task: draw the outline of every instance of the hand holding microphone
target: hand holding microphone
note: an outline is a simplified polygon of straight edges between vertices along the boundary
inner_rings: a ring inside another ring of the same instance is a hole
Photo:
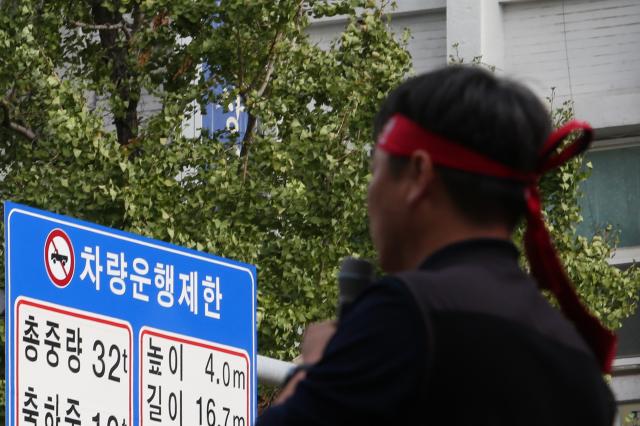
[[[310,324],[305,331],[301,350],[303,363],[289,372],[285,381],[285,387],[279,397],[277,402],[282,402],[292,394],[298,382],[303,379],[305,370],[311,365],[315,364],[321,359],[327,344],[335,332],[337,323],[348,308],[374,280],[374,269],[371,263],[362,259],[347,257],[342,261],[338,275],[339,296],[337,309],[338,319]]]
[[[335,332],[336,324],[340,320],[344,313],[351,305],[373,281],[374,277],[374,269],[372,264],[366,260],[348,257],[342,261],[338,275],[338,281],[339,293],[337,311],[337,321],[331,320],[318,323],[310,324],[305,331],[302,347],[302,356],[304,364],[314,364],[321,358],[327,343]]]

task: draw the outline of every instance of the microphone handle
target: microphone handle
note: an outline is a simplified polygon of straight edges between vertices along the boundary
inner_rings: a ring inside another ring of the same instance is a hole
[[[341,317],[345,309],[359,297],[362,292],[374,281],[374,269],[372,264],[366,260],[347,257],[342,261],[338,277],[339,291],[338,310],[338,319]]]

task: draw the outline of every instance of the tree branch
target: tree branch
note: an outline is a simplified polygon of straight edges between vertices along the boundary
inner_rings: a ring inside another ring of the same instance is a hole
[[[8,127],[15,132],[20,134],[31,141],[35,140],[36,136],[36,135],[32,130],[13,122],[10,122]]]
[[[4,98],[6,102],[11,102],[15,97],[17,91],[16,89],[16,85],[15,80],[12,84],[12,85],[11,89],[8,90]]]
[[[274,56],[273,51],[277,43],[281,39],[282,35],[282,31],[277,31],[270,45],[266,58],[266,64],[261,68],[266,69],[273,68]],[[257,74],[248,87],[248,91],[254,87],[259,77],[259,74]],[[268,78],[264,80],[268,82]],[[268,75],[270,76],[270,72]],[[264,87],[264,81],[263,84]]]
[[[249,114],[247,126],[242,143],[241,153],[241,157],[243,160],[242,172],[243,184],[246,179],[248,172],[249,150],[251,143],[252,143],[254,130],[256,123],[256,119],[253,114]],[[274,68],[275,60],[273,57],[267,65],[267,71],[265,77],[261,86],[257,92],[257,96],[260,97],[264,94],[269,82]]]
[[[239,35],[239,31],[236,27],[234,33],[236,41],[236,51],[237,59],[239,64],[238,87],[241,90],[243,90],[244,78],[244,64]]]
[[[281,30],[276,32],[269,49],[267,62],[265,66],[266,71],[262,83],[257,91],[257,96],[262,97],[266,90],[270,81],[275,65],[278,56],[275,51],[276,46],[284,34],[284,30]],[[248,163],[250,146],[253,140],[253,135],[256,123],[256,117],[249,113],[247,128],[242,142],[242,146],[240,156],[242,160],[242,172],[243,182],[245,181],[248,173]],[[305,1],[303,0],[298,4],[298,8],[296,12],[296,21],[300,20],[304,11],[303,6]],[[253,87],[257,80],[258,76],[256,76],[249,88]]]
[[[79,21],[75,21],[74,24],[77,27],[85,29],[96,30],[109,30],[124,29],[124,23],[110,24],[92,24],[84,23]]]
[[[104,7],[101,0],[93,0],[91,9],[92,21],[96,24],[91,24],[92,27],[103,27],[99,31],[100,44],[109,69],[109,78],[114,87],[112,91],[111,110],[118,140],[121,145],[126,145],[136,138],[138,127],[137,107],[140,99],[140,85],[137,79],[137,69],[129,63],[131,44],[123,45],[118,41],[118,34],[114,29],[122,29],[130,42],[129,34],[123,16],[118,12],[113,12]],[[127,106],[117,107],[113,99],[118,99]],[[136,16],[134,16],[134,25],[139,24],[135,22]]]
[[[242,159],[242,173],[243,183],[244,183],[248,174],[248,170],[249,148],[252,142],[253,138],[254,130],[256,123],[256,117],[252,114],[248,113],[248,119],[247,126],[244,137],[242,143],[241,153],[240,155]]]
[[[10,117],[9,105],[7,101],[3,99],[0,99],[0,107],[3,112],[3,116],[2,125],[7,128],[19,134],[32,141],[36,138],[36,134],[30,129],[12,121]]]
[[[140,28],[142,24],[144,16],[143,14],[140,10],[140,4],[138,3],[134,3],[133,5],[133,9],[132,13],[133,21],[132,30],[135,34]]]
[[[85,29],[98,31],[111,30],[122,30],[127,40],[130,40],[131,36],[129,30],[124,22],[113,24],[91,24],[78,21],[75,21],[74,24],[76,27]]]
[[[1,106],[3,112],[3,116],[2,125],[9,128],[10,122],[9,106],[6,100],[2,99],[1,101],[0,99],[0,108]]]
[[[261,96],[264,92],[272,74],[275,61],[277,55],[274,54],[274,51],[277,44],[282,38],[283,34],[283,30],[278,30],[270,44],[266,58],[266,63],[262,68],[268,70],[264,79],[258,94]],[[303,7],[305,2],[304,0],[299,3],[296,13],[296,21],[299,21],[304,11]],[[256,84],[259,77],[259,73],[251,82],[249,86],[247,91],[255,87]]]

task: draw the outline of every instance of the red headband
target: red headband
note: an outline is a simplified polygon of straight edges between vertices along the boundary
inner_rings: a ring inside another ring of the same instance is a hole
[[[538,189],[538,181],[544,173],[559,166],[586,150],[592,140],[593,130],[587,122],[571,121],[551,134],[541,149],[536,169],[530,173],[523,173],[429,132],[401,114],[397,114],[389,119],[378,139],[377,147],[390,154],[402,156],[408,156],[420,149],[428,152],[434,164],[471,173],[517,181],[526,184],[525,195],[527,206],[527,227],[525,235],[525,246],[532,273],[541,289],[548,289],[555,295],[563,312],[574,324],[594,353],[598,360],[602,371],[606,373],[610,372],[616,348],[616,336],[599,322],[597,318],[590,314],[580,301],[555,251],[542,217],[540,195]],[[554,153],[565,139],[575,131],[582,131],[581,135],[573,142],[558,153]]]

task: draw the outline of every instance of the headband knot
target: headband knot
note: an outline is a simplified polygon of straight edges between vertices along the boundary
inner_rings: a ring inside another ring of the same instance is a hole
[[[589,313],[578,297],[560,261],[543,220],[541,199],[538,187],[539,180],[547,172],[560,166],[586,150],[593,138],[593,131],[589,123],[573,120],[553,132],[545,142],[540,150],[535,171],[530,173],[517,170],[428,131],[401,114],[396,114],[389,119],[378,137],[377,147],[392,155],[407,156],[418,150],[427,151],[435,165],[481,175],[519,182],[525,185],[524,194],[527,207],[526,211],[527,225],[524,242],[532,274],[536,278],[539,288],[551,291],[556,298],[563,312],[573,323],[595,355],[603,372],[610,372],[616,349],[616,335],[602,325],[596,317]],[[582,132],[574,141],[558,150],[568,137],[578,131]]]

